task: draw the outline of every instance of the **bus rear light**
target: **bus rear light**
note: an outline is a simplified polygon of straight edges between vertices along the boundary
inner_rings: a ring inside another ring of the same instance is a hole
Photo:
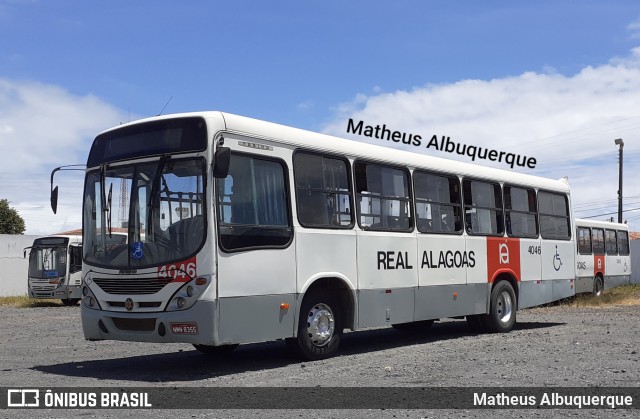
[[[197,279],[196,277],[195,284],[198,285],[205,285],[207,283],[207,279],[203,277],[198,277]]]

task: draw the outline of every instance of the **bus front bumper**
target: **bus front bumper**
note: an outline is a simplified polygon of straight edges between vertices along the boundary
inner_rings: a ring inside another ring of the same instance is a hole
[[[90,309],[82,303],[81,317],[84,336],[86,340],[111,340],[166,343],[184,343],[210,345],[215,345],[214,322],[217,302],[200,300],[190,308],[186,310],[166,312],[149,312],[139,313],[117,312]]]

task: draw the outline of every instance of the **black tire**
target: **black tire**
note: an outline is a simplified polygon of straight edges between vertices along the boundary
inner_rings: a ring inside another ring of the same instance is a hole
[[[490,306],[490,310],[489,314],[485,315],[482,322],[488,332],[506,333],[512,330],[516,322],[517,302],[514,290],[508,281],[503,280],[499,282],[494,287],[491,294]]]
[[[602,278],[600,276],[596,276],[594,280],[593,296],[597,297],[601,297],[604,291],[604,287]]]
[[[72,306],[77,305],[80,300],[81,299],[63,299],[61,300],[64,306]]]
[[[432,326],[435,320],[425,320],[423,321],[418,321],[405,323],[393,324],[392,327],[398,331],[407,332],[419,332],[429,330]]]
[[[286,342],[296,355],[308,360],[317,360],[324,359],[334,356],[338,351],[341,341],[343,329],[343,319],[342,310],[338,300],[335,295],[326,290],[314,290],[304,297],[301,307],[298,328],[297,338],[286,339]]]
[[[194,348],[199,351],[206,354],[211,355],[220,355],[218,356],[229,354],[240,345],[236,344],[232,344],[216,346],[208,345],[193,344]]]
[[[470,315],[466,317],[467,325],[470,332],[475,333],[482,333],[486,331],[486,327],[484,321],[485,315]]]

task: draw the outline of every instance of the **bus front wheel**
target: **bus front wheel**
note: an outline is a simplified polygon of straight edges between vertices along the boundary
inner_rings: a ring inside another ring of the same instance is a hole
[[[328,358],[336,354],[340,345],[343,329],[342,311],[337,298],[331,293],[326,290],[314,290],[304,297],[300,312],[297,337],[287,340],[288,345],[299,355],[308,360],[318,360]]]

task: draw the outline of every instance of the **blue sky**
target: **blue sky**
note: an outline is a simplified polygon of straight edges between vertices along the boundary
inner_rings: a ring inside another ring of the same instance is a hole
[[[344,137],[347,118],[356,117],[376,125],[384,123],[402,131],[446,135],[464,142],[537,156],[538,169],[523,172],[552,177],[568,176],[574,187],[574,201],[579,204],[607,201],[580,216],[616,211],[617,155],[612,139],[625,138],[625,196],[630,197],[628,208],[640,207],[640,188],[634,187],[632,170],[640,161],[640,88],[640,36],[640,4],[636,1],[319,1],[188,1],[116,1],[102,2],[68,1],[0,0],[0,198],[8,198],[27,221],[27,233],[46,234],[80,225],[78,188],[82,181],[72,174],[61,178],[62,215],[55,218],[48,207],[48,174],[54,166],[83,162],[94,134],[120,122],[158,114],[165,106],[164,113],[203,110],[221,110]]]

